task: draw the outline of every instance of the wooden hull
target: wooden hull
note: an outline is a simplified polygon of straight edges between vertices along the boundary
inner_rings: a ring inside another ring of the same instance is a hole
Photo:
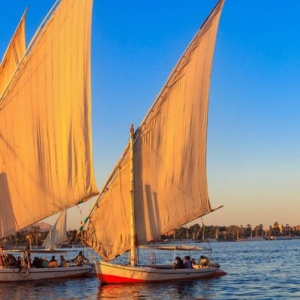
[[[190,280],[203,278],[207,278],[225,275],[226,273],[222,271],[215,267],[206,268],[190,269],[173,269],[169,266],[157,266],[155,269],[151,266],[146,266],[136,267],[119,265],[100,261],[97,261],[96,266],[96,270],[97,276],[101,284],[131,283],[135,283],[140,282],[144,283],[155,282],[161,282]]]
[[[19,273],[19,268],[0,268],[0,282],[8,282],[29,281],[43,280],[50,279],[69,278],[82,276],[87,274],[91,271],[92,267],[90,266],[82,266],[78,267],[56,268],[38,268],[22,269]]]

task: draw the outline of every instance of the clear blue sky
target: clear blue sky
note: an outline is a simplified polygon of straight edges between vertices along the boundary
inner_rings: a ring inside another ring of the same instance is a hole
[[[276,221],[280,223],[300,224],[300,44],[300,1],[253,1],[226,0],[221,18],[215,50],[211,81],[209,115],[207,164],[209,192],[212,206],[224,205],[224,208],[204,218],[204,223],[218,225],[262,224],[266,227]],[[104,1],[94,0],[92,43],[92,115],[94,166],[99,191],[122,152],[128,140],[129,125],[133,123],[137,127],[160,90],[173,67],[205,18],[215,4],[216,0],[172,1],[144,0],[118,1],[108,0]],[[25,8],[29,5],[26,27],[28,43],[55,0],[18,0],[3,2],[0,21],[0,55],[4,54],[5,50]],[[68,227],[78,228],[80,220],[79,208],[73,208]],[[91,206],[91,202],[84,204],[83,216]]]

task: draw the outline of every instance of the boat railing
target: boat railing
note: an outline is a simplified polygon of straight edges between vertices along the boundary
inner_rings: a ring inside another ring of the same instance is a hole
[[[151,255],[148,251],[147,254],[148,260],[150,264],[151,265],[155,267],[157,266],[156,256],[154,250],[152,253],[151,251]]]

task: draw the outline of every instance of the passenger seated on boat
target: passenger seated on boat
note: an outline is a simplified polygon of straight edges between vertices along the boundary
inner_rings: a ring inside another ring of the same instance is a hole
[[[52,256],[51,260],[49,261],[49,265],[50,269],[51,267],[55,268],[53,267],[57,268],[58,267],[58,263],[55,259],[55,256]]]
[[[69,262],[76,262],[77,267],[78,266],[82,266],[86,260],[87,261],[88,261],[82,253],[82,251],[79,251],[79,253],[75,258],[68,261]]]
[[[202,267],[209,267],[210,265],[210,260],[205,256],[201,255],[200,258],[200,260],[198,262],[199,265],[202,265]]]
[[[41,268],[42,266],[42,262],[38,257],[34,257],[34,259],[32,265],[33,267],[37,268]]]
[[[5,259],[7,268],[8,267],[14,267],[16,265],[16,261],[15,257],[11,254],[6,254]]]
[[[184,268],[187,269],[192,269],[192,264],[190,260],[190,256],[185,256],[184,259]]]
[[[8,259],[8,254],[5,254],[4,257],[3,261],[4,259],[4,266],[7,267],[8,267],[8,261],[9,257]]]
[[[42,267],[46,268],[49,267],[49,263],[45,256],[41,259],[43,260],[42,265]]]
[[[66,260],[65,260],[63,255],[61,255],[60,258],[60,262],[59,267],[65,267],[63,268],[67,267],[67,263]]]
[[[21,257],[18,257],[16,261],[16,266],[17,268],[21,268],[22,264]]]
[[[176,269],[180,269],[184,268],[183,262],[181,258],[180,257],[176,257],[175,260],[177,261],[173,264],[173,268]]]

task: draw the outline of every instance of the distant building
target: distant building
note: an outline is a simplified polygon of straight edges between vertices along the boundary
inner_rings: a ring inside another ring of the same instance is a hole
[[[293,226],[290,228],[294,231],[300,231],[300,225],[296,225],[298,226]]]
[[[272,230],[279,230],[281,234],[282,232],[282,225],[278,225],[280,224],[276,225],[272,225]]]

